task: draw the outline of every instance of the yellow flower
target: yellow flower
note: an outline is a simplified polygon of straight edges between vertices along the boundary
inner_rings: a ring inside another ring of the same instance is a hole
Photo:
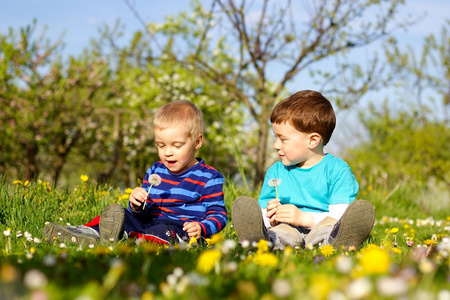
[[[134,189],[128,188],[125,190],[126,195],[127,194],[131,194],[133,190]]]
[[[260,252],[267,252],[268,250],[268,241],[264,240],[260,240],[257,244],[257,251]]]
[[[221,233],[217,233],[213,235],[212,234],[210,241],[209,240],[208,245],[212,245],[216,244],[220,242],[224,239],[224,235]]]
[[[335,250],[333,246],[331,245],[324,245],[320,247],[320,251],[323,256],[327,257],[331,256],[334,252]]]
[[[129,199],[130,195],[128,194],[124,194],[120,197],[122,200],[126,200]]]
[[[28,182],[30,181],[26,180],[23,185],[26,186],[30,183]]]
[[[386,274],[388,271],[390,263],[390,259],[389,254],[385,250],[378,247],[374,245],[369,245],[361,251],[362,257],[361,255],[360,262],[363,274]]]
[[[80,176],[80,179],[84,182],[85,182],[90,178],[88,176],[83,174],[83,175]]]
[[[400,248],[394,247],[395,248],[391,248],[391,251],[396,254],[402,254],[402,250]]]
[[[20,180],[14,180],[13,184],[15,185],[18,184],[23,185],[23,182]]]
[[[198,243],[196,238],[195,237],[191,237],[189,241],[189,245],[191,246],[197,244]]]
[[[219,260],[221,256],[221,252],[218,250],[214,249],[210,249],[203,252],[199,257],[197,263],[197,269],[202,273],[206,274],[210,272],[215,266],[216,264]]]
[[[392,228],[390,231],[390,233],[394,234],[398,232],[399,229],[395,227],[396,228]]]
[[[312,277],[311,282],[308,288],[309,294],[314,296],[313,300],[314,299],[327,299],[327,297],[330,292],[333,288],[333,282],[331,276],[324,274],[319,273],[319,274],[316,273],[312,275]]]
[[[272,253],[263,253],[259,252],[254,255],[253,260],[254,264],[262,266],[272,267],[276,267],[278,264],[278,258]]]

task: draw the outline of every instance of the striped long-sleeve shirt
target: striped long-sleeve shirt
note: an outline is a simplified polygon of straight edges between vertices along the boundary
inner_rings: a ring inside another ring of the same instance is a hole
[[[185,222],[193,221],[200,223],[203,237],[209,237],[213,234],[222,230],[227,223],[227,213],[224,200],[223,187],[223,183],[224,179],[221,173],[205,163],[203,159],[199,159],[199,162],[181,174],[172,174],[160,161],[153,164],[144,177],[142,187],[148,191],[150,186],[148,179],[151,174],[158,174],[161,178],[161,182],[159,186],[152,186],[145,209],[140,216],[152,222],[161,222],[177,224],[181,226]]]

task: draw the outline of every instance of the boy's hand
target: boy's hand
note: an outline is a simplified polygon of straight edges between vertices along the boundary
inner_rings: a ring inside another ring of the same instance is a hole
[[[282,206],[279,199],[273,199],[269,201],[267,207],[267,211],[266,215],[269,219],[271,226],[275,226],[279,223],[275,220],[275,217],[278,207]]]
[[[315,225],[314,219],[310,213],[302,211],[294,205],[290,204],[286,204],[284,205],[280,205],[277,209],[275,216],[273,217],[276,222],[281,223],[287,223],[295,226],[312,227]]]
[[[199,239],[201,236],[201,228],[199,223],[197,222],[185,222],[183,225],[183,230],[188,233],[189,238],[194,238]]]
[[[147,197],[147,192],[144,188],[140,187],[138,187],[134,189],[130,195],[129,200],[131,209],[134,211],[140,211],[142,208],[143,203],[146,201]]]

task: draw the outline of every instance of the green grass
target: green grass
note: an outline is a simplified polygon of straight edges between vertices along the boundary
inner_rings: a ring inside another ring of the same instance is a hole
[[[449,296],[449,234],[450,220],[447,209],[438,209],[438,205],[429,205],[434,199],[424,201],[424,197],[403,186],[394,191],[373,190],[362,192],[360,197],[371,201],[376,209],[376,225],[369,237],[358,250],[336,249],[331,254],[326,252],[326,248],[292,249],[285,251],[266,250],[263,244],[246,246],[239,243],[230,221],[214,243],[206,246],[186,245],[164,248],[147,243],[136,245],[134,240],[123,241],[113,247],[98,246],[81,248],[73,244],[50,243],[42,240],[42,230],[46,222],[76,225],[89,221],[111,203],[127,204],[125,191],[110,186],[81,181],[73,187],[51,187],[47,182],[15,183],[2,179],[0,183],[0,299],[31,299],[45,294],[49,299],[258,299],[326,299],[330,297],[353,299],[361,292],[361,299],[382,299],[413,298],[423,294],[426,299]],[[236,195],[257,195],[228,183],[224,190],[228,211]],[[383,283],[396,280],[395,288],[384,287]],[[406,241],[415,243],[409,247]]]

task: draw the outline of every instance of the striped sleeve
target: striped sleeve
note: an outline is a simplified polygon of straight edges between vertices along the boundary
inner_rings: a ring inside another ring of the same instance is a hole
[[[204,188],[204,192],[201,198],[202,204],[206,210],[206,217],[200,223],[202,230],[202,235],[205,237],[209,237],[214,234],[223,230],[227,223],[228,219],[224,199],[223,187],[224,179],[221,173],[214,170],[213,175],[206,183]]]

